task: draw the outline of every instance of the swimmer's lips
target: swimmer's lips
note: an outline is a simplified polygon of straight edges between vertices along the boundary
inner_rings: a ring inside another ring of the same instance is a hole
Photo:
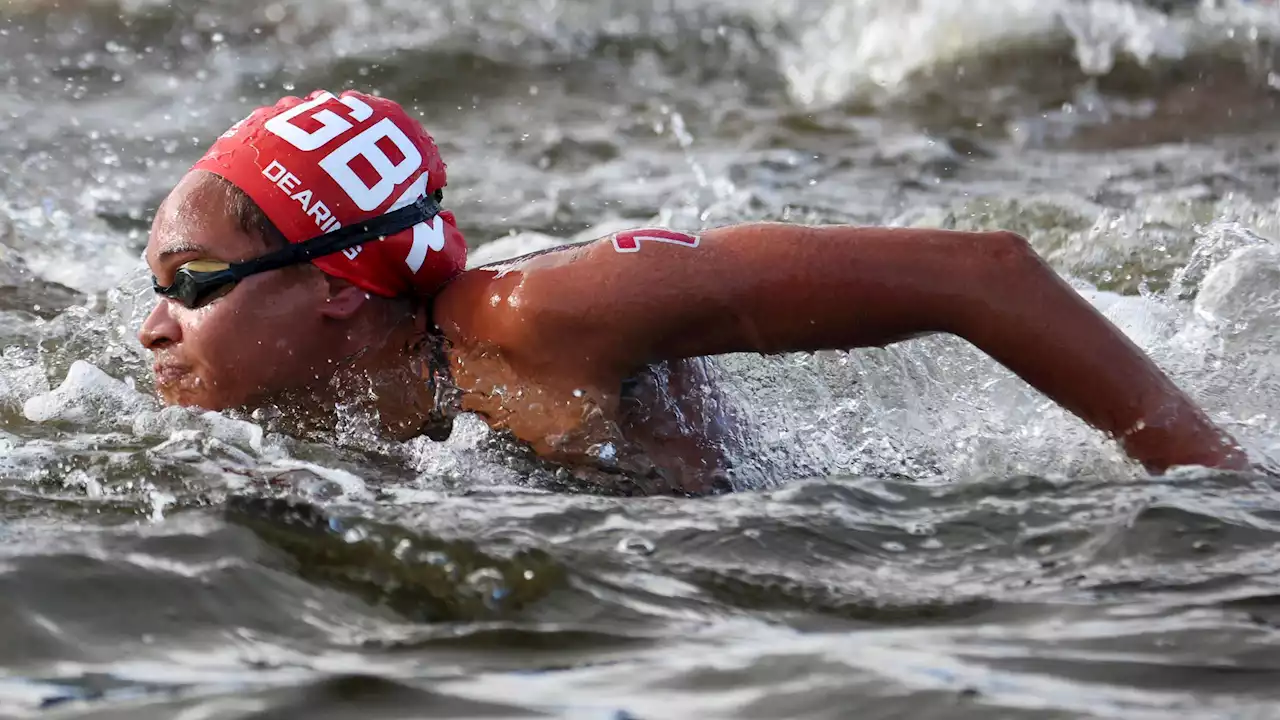
[[[192,369],[188,366],[172,363],[157,363],[153,366],[156,388],[163,393],[167,390],[176,390],[180,388],[184,379],[190,375]]]

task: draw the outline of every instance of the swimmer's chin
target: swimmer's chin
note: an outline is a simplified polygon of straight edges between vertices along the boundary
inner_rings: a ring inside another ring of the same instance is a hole
[[[164,406],[177,406],[200,410],[218,410],[216,403],[212,403],[178,384],[166,382],[157,379],[155,383],[156,394]]]
[[[326,437],[334,431],[337,421],[334,414],[335,392],[331,383],[289,388],[272,392],[265,389],[239,397],[210,393],[209,389],[218,385],[203,378],[193,371],[168,367],[166,372],[157,372],[155,378],[155,392],[165,406],[186,408],[193,411],[226,413],[235,418],[269,422],[273,428],[297,437]],[[377,419],[377,430],[384,439],[402,442],[424,435],[433,440],[445,440],[452,432],[452,418],[428,419],[429,414],[412,405],[397,408],[398,412],[379,412],[380,408],[358,400],[350,404],[349,411],[364,412]]]
[[[203,412],[209,411],[218,412],[235,408],[236,406],[218,402],[203,398],[179,388],[167,387],[157,384],[157,394],[163,405],[170,407],[180,407]]]
[[[157,368],[154,374],[155,390],[158,397],[165,406],[177,406],[199,411],[219,412],[240,407],[243,403],[232,402],[225,398],[211,397],[207,390],[210,385],[190,371],[183,368]]]

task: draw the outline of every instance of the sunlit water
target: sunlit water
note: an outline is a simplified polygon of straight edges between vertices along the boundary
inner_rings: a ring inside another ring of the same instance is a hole
[[[0,714],[137,718],[398,717],[743,718],[1280,717],[1280,501],[1272,474],[1280,470],[1280,63],[1280,10],[1274,2],[739,0],[621,0],[180,2],[15,0],[0,8],[0,597]],[[151,396],[146,358],[132,336],[152,300],[140,255],[152,209],[215,135],[257,105],[317,87],[374,89],[412,106],[436,137],[451,167],[448,198],[474,245],[473,264],[597,236],[615,227],[661,222],[684,230],[754,219],[1016,229],[1247,446],[1259,472],[1145,475],[1106,441],[960,340],[939,337],[881,350],[780,357],[730,356],[707,364],[740,419],[743,492],[708,500],[618,499],[558,494],[476,418],[462,418],[448,442],[386,443],[351,413],[324,442],[288,438],[268,421],[161,408]]]

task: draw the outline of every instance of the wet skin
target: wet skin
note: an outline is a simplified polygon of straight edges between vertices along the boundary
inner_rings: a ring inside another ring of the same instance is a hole
[[[964,337],[1055,401],[1121,443],[1128,454],[1154,472],[1185,464],[1243,468],[1247,457],[1139,349],[1044,264],[1021,238],[1013,234],[833,226],[820,228],[765,223],[706,231],[697,248],[655,242],[624,254],[606,239],[466,271],[429,302],[396,317],[382,301],[308,266],[254,276],[199,311],[162,299],[142,328],[139,340],[157,356],[157,389],[167,402],[219,409],[254,405],[288,392],[323,390],[343,368],[412,378],[413,350],[427,332],[442,332],[459,406],[527,444],[540,457],[571,470],[590,488],[611,492],[701,494],[725,486],[713,395],[687,359],[732,352],[774,353],[879,346],[939,331]],[[260,241],[237,228],[221,199],[197,173],[184,179],[157,213],[146,256],[162,284],[181,263],[196,259],[241,260],[266,252]],[[399,436],[413,431],[430,400],[422,383],[410,381],[379,384],[379,413]]]
[[[880,346],[931,333],[952,333],[969,341],[1056,402],[1121,443],[1129,455],[1156,473],[1177,465],[1246,468],[1246,455],[1136,346],[1049,268],[1018,235],[1003,232],[973,233],[920,229],[809,227],[765,223],[722,228],[706,232],[697,248],[655,243],[635,253],[618,253],[609,242],[594,242],[468,272],[445,289],[436,302],[435,319],[464,357],[484,355],[491,364],[468,381],[479,392],[490,372],[539,380],[541,407],[555,407],[566,425],[579,405],[571,400],[571,390],[586,389],[608,416],[613,411],[618,380],[651,363],[732,352],[771,353]],[[550,456],[556,451],[534,413],[509,413],[502,419],[516,434]]]
[[[153,354],[156,389],[163,402],[212,410],[249,409],[268,403],[291,405],[300,414],[331,410],[334,373],[355,369],[373,376],[379,389],[378,411],[393,436],[411,437],[434,399],[420,382],[422,358],[413,356],[429,328],[429,310],[423,304],[395,307],[309,265],[251,276],[204,307],[193,310],[161,297],[139,330],[139,341]],[[491,347],[454,331],[447,353],[462,410],[482,413],[494,427],[512,429],[546,459],[569,468],[583,489],[633,494],[698,493],[725,487],[716,424],[700,420],[707,416],[701,395],[684,391],[685,384],[701,384],[695,364],[670,363],[662,374],[639,373],[624,398],[622,377],[608,387],[579,378],[551,377],[549,382],[512,371],[508,341]],[[147,263],[161,285],[168,285],[180,265],[196,260],[243,261],[274,249],[242,229],[228,211],[226,190],[199,171],[184,178],[157,211],[146,252]]]
[[[292,268],[251,277],[207,306],[192,310],[172,301],[160,299],[139,332],[139,340],[153,355],[157,391],[165,402],[215,410],[250,405],[279,390],[293,388],[328,371],[325,361],[341,328],[316,307],[327,291],[324,277],[308,268]],[[194,260],[239,261],[263,255],[268,249],[262,240],[245,233],[226,212],[217,210],[227,204],[227,195],[217,186],[188,175],[174,190],[155,216],[145,260],[160,283],[169,285],[178,266]]]

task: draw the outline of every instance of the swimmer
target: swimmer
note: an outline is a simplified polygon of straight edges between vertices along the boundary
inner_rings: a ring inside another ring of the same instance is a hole
[[[332,416],[336,402],[365,400],[390,438],[446,437],[457,413],[472,412],[590,492],[695,495],[729,489],[732,472],[720,450],[726,432],[696,358],[741,351],[768,354],[881,346],[939,332],[966,339],[1047,396],[1117,442],[1150,472],[1186,465],[1246,469],[1247,455],[1140,350],[1012,233],[750,223],[691,233],[643,228],[467,271],[467,245],[445,200],[446,167],[431,136],[395,102],[355,92],[317,92],[258,109],[224,133],[166,197],[155,215],[146,252],[158,300],[138,335],[153,357],[157,392],[166,403],[218,410],[274,407],[295,418]]]

